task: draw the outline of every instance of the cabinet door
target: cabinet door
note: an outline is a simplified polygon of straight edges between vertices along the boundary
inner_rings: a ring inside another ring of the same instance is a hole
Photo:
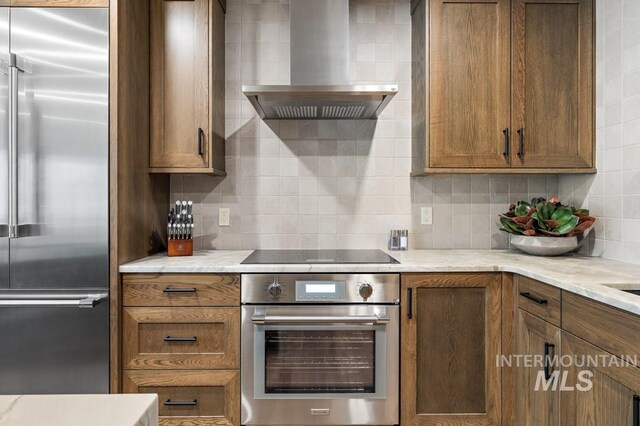
[[[513,138],[512,163],[514,167],[545,168],[593,168],[594,122],[593,65],[593,23],[592,0],[513,0],[513,89]]]
[[[151,141],[150,164],[152,168],[208,168],[209,111],[209,0],[151,0],[151,44],[150,48],[151,62]]]
[[[407,274],[402,277],[402,330],[401,367],[402,425],[500,425],[501,394],[500,372],[495,359],[501,352],[501,275],[491,273],[449,273],[445,274]]]
[[[510,126],[510,0],[431,0],[430,21],[431,26],[430,65],[430,166],[436,168],[484,168],[509,167],[509,157],[506,151],[503,130]]]
[[[569,388],[579,384],[584,387],[561,392],[561,424],[566,425],[597,425],[634,426],[638,425],[638,418],[634,419],[634,412],[638,415],[640,401],[637,395],[640,391],[640,369],[610,355],[593,345],[569,333],[562,331],[562,347],[563,359],[570,357],[587,366],[579,366],[575,361],[571,367],[566,368],[567,374],[566,383]],[[580,375],[587,371],[593,375],[590,381],[579,381]],[[628,354],[624,356],[633,356],[637,354]]]
[[[553,359],[558,359],[560,355],[560,329],[553,325],[518,308],[518,323],[517,354],[529,359],[543,359],[542,369],[539,365],[530,366],[520,365],[517,369],[517,414],[518,424],[524,426],[556,426],[560,424],[560,398],[557,382],[555,388],[552,381],[558,382],[558,376],[550,376],[557,367],[557,363],[553,363]],[[537,389],[536,386],[542,386],[545,381],[550,387],[546,390],[542,387]],[[544,382],[538,377],[544,374]]]

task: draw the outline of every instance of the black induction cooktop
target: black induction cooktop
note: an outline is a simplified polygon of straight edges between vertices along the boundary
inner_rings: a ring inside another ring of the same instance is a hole
[[[401,263],[381,250],[373,249],[361,250],[356,249],[343,250],[254,250],[241,264],[395,264]]]

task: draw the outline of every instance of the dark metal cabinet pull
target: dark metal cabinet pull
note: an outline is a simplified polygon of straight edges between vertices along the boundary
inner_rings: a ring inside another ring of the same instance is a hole
[[[409,287],[407,290],[407,318],[412,319],[413,314],[412,309],[413,311],[413,288]]]
[[[203,142],[204,137],[204,133],[202,129],[203,128],[198,128],[198,155],[203,156],[204,154],[204,140]]]
[[[168,398],[164,403],[165,406],[196,406],[197,404],[197,399],[193,399],[192,401],[172,401]]]
[[[505,128],[504,130],[503,128],[504,142],[503,155],[507,156],[509,155],[510,147],[510,139],[509,128]]]
[[[640,426],[640,396],[634,393],[633,398],[633,426]]]
[[[544,347],[544,370],[545,380],[549,380],[552,376],[551,371],[551,354],[550,356],[551,349],[554,349],[554,354],[555,352],[555,345],[551,343],[545,342]]]
[[[519,138],[519,145],[517,154],[520,159],[524,156],[524,128],[519,128],[517,131]]]
[[[527,292],[520,292],[520,295],[536,303],[541,304],[548,304],[548,300],[539,298],[532,295],[531,293]]]
[[[190,337],[176,337],[166,336],[163,340],[166,342],[194,342],[198,339],[197,338],[196,336]]]
[[[163,290],[164,293],[194,293],[198,290],[195,288],[172,288],[168,287]]]

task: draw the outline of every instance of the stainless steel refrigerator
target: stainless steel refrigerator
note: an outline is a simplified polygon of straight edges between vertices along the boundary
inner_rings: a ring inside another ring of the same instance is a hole
[[[109,388],[108,233],[108,113],[109,59],[108,10],[87,8],[4,8],[0,9],[0,394],[105,393]]]

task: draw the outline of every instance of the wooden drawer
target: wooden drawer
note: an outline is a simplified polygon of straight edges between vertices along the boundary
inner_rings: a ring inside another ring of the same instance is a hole
[[[543,319],[559,327],[561,320],[561,290],[551,286],[523,276],[518,276],[518,307]]]
[[[123,309],[124,340],[123,345],[123,364],[125,369],[162,369],[166,368],[183,369],[228,369],[239,368],[240,324],[240,308],[135,308],[129,307]]]
[[[124,371],[123,384],[123,393],[158,393],[160,424],[165,426],[184,425],[240,425],[240,371],[177,371],[173,370],[157,371]]]
[[[123,279],[123,306],[240,306],[240,279],[238,275],[190,274],[124,274]]]
[[[563,329],[611,353],[629,361],[634,361],[633,357],[640,357],[640,317],[635,315],[581,296],[568,292],[564,292],[562,304],[563,313],[562,324]]]

